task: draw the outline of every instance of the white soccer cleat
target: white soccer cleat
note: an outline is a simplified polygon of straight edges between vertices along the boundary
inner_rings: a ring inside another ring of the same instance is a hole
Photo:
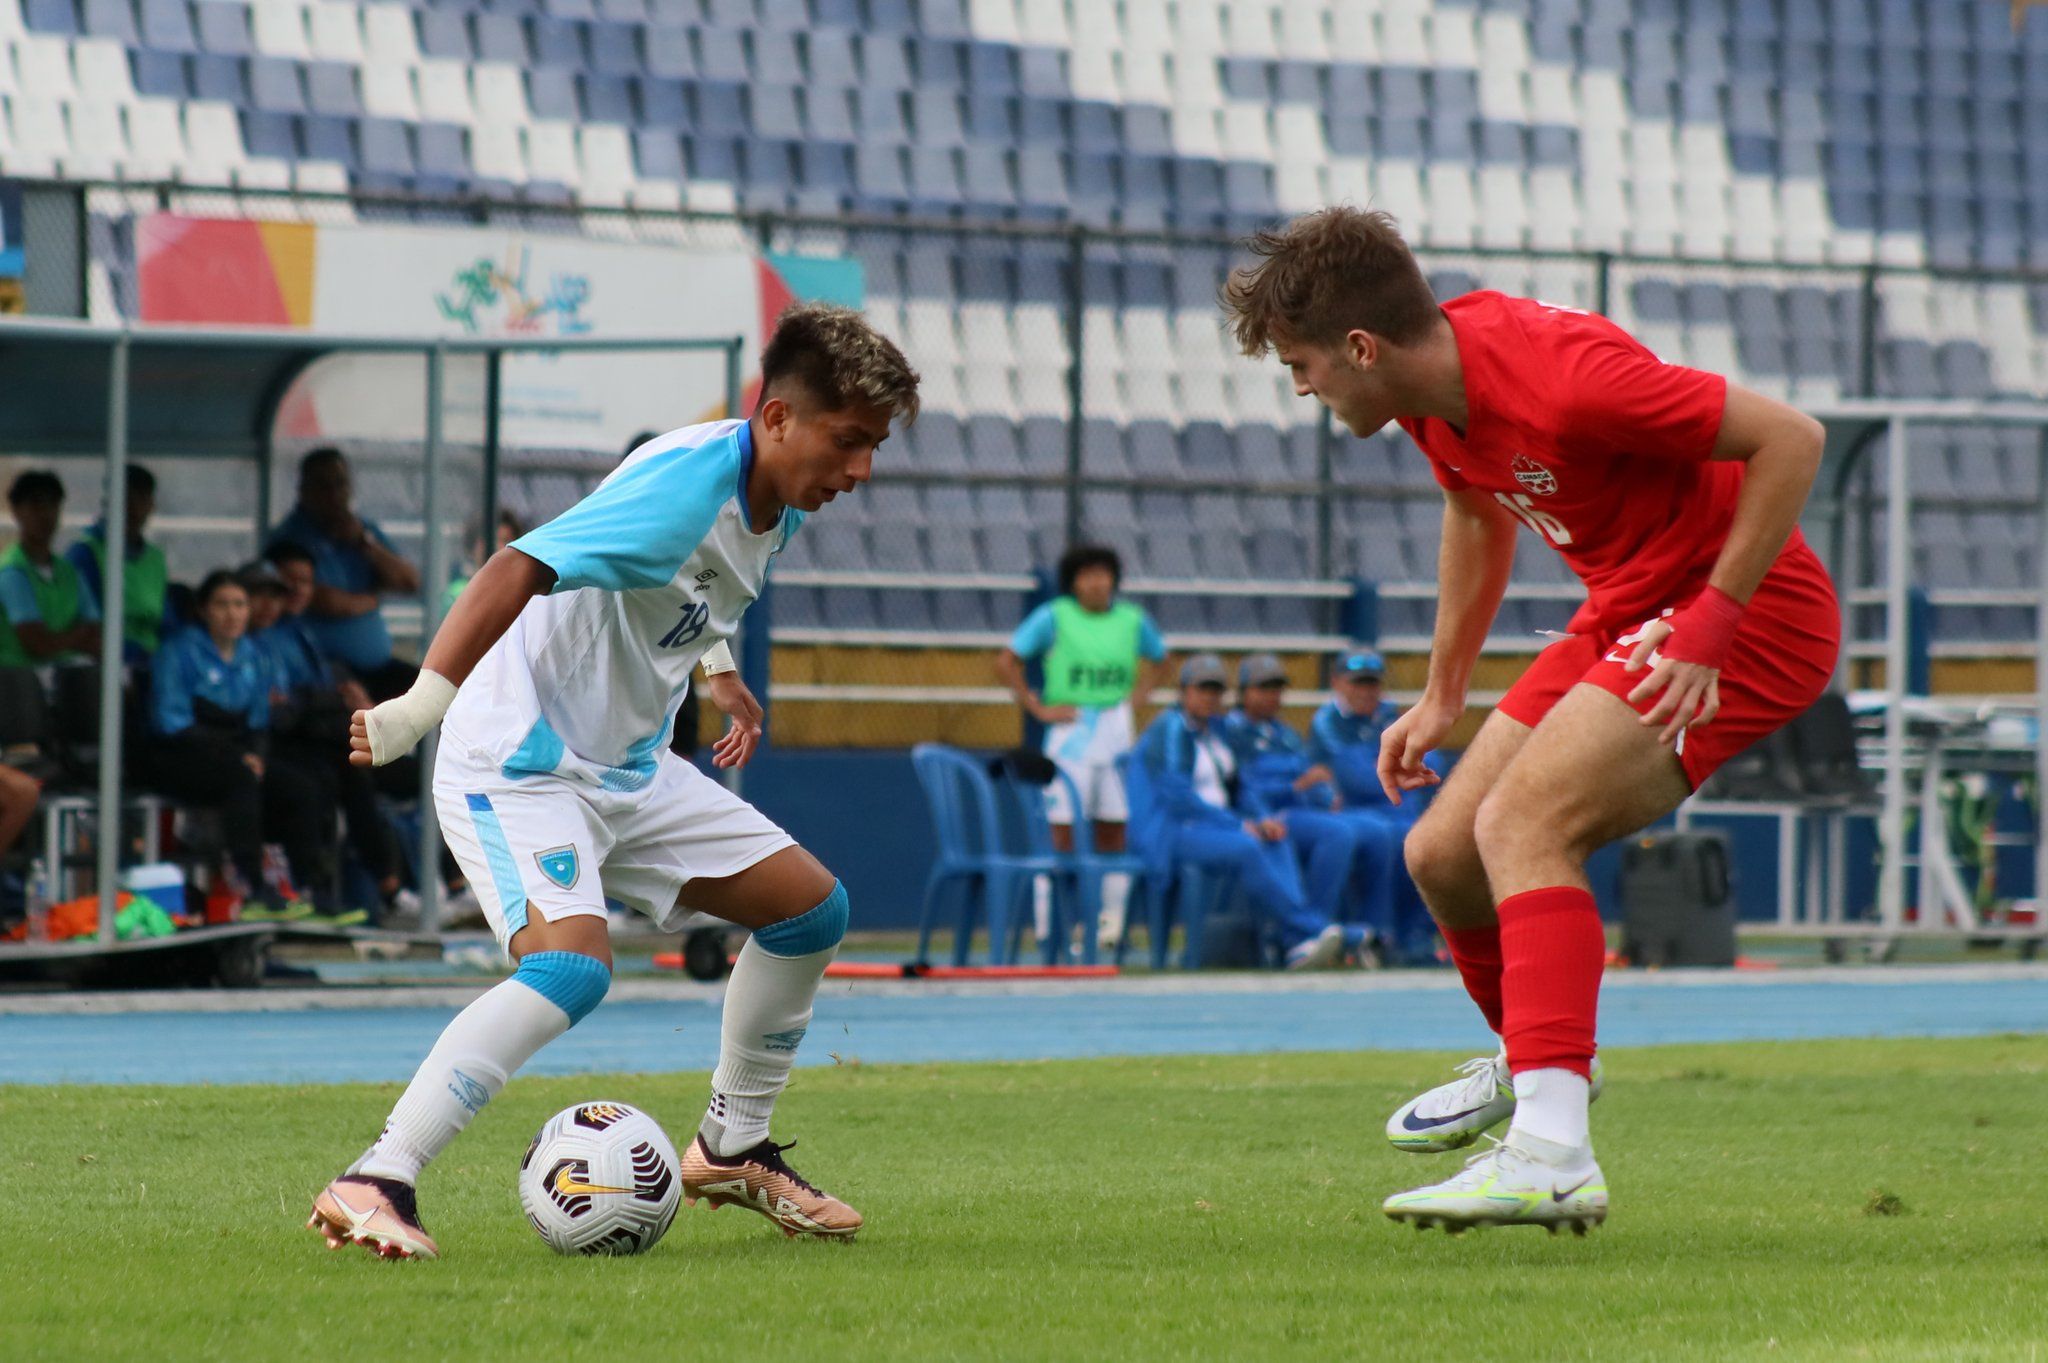
[[[1437,1226],[1454,1235],[1476,1226],[1509,1225],[1543,1225],[1554,1235],[1563,1226],[1580,1235],[1607,1219],[1608,1195],[1604,1177],[1588,1146],[1573,1151],[1551,1146],[1552,1154],[1539,1154],[1531,1147],[1550,1144],[1523,1140],[1511,1133],[1509,1139],[1471,1158],[1457,1175],[1444,1181],[1390,1196],[1383,1204],[1383,1211],[1390,1219],[1407,1222],[1420,1230]]]
[[[1346,945],[1344,931],[1341,925],[1331,924],[1318,934],[1297,944],[1286,952],[1284,969],[1291,971],[1329,968],[1341,962]]]
[[[1396,1111],[1387,1121],[1387,1139],[1394,1147],[1412,1153],[1438,1153],[1467,1147],[1484,1132],[1512,1116],[1517,1104],[1504,1050],[1492,1057],[1478,1057],[1457,1067],[1461,1077],[1423,1093]],[[1589,1100],[1598,1098],[1603,1086],[1601,1063],[1597,1057],[1591,1063]]]

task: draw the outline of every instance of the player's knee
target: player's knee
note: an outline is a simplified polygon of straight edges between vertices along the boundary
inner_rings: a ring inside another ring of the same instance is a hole
[[[824,900],[803,914],[757,929],[753,939],[764,950],[775,956],[789,958],[811,955],[835,948],[843,939],[848,924],[849,902],[843,883],[835,880],[831,891]]]
[[[1522,809],[1518,820],[1512,800],[1504,799],[1501,791],[1496,790],[1484,798],[1476,809],[1473,828],[1473,841],[1481,862],[1489,868],[1500,866],[1514,854],[1532,812],[1526,808]]]
[[[1412,880],[1424,894],[1452,892],[1471,874],[1476,858],[1469,831],[1451,828],[1445,821],[1425,818],[1408,832],[1401,846],[1404,863]]]
[[[608,992],[613,972],[605,961],[578,952],[552,950],[526,953],[520,960],[514,978],[532,988],[567,1013],[572,1026],[589,1014]]]

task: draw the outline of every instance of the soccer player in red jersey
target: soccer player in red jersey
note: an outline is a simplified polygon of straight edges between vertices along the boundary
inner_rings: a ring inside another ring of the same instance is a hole
[[[1232,275],[1223,299],[1246,354],[1277,353],[1303,396],[1314,395],[1358,437],[1397,420],[1421,449],[1445,495],[1437,618],[1424,697],[1383,735],[1379,774],[1393,800],[1439,780],[1423,761],[1462,716],[1472,669],[1507,585],[1519,530],[1525,527],[1563,555],[1589,592],[1564,637],[1546,647],[1495,709],[1405,842],[1405,855],[1471,996],[1504,1046],[1394,1113],[1388,1138],[1412,1152],[1458,1149],[1512,1114],[1508,1137],[1447,1180],[1388,1198],[1387,1215],[1421,1225],[1564,1224],[1581,1231],[1605,1218],[1608,1194],[1588,1137],[1588,1104],[1598,1090],[1594,1021],[1606,941],[1583,866],[1592,851],[1669,813],[1723,761],[1803,712],[1828,686],[1839,650],[1840,614],[1829,578],[1796,526],[1822,454],[1823,429],[1810,417],[1713,374],[1665,363],[1611,321],[1574,309],[1482,291],[1439,304],[1388,215],[1338,206],[1251,239],[1256,262]]]

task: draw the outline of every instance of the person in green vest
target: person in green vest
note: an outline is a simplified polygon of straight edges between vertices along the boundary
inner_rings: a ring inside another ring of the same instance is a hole
[[[31,469],[17,476],[9,490],[9,505],[18,530],[18,540],[0,555],[0,610],[5,622],[0,628],[0,666],[32,666],[87,654],[98,648],[100,611],[95,597],[73,565],[52,548],[61,522],[65,489],[59,477],[50,471]]]
[[[156,652],[165,633],[178,623],[169,613],[169,573],[163,549],[144,540],[144,531],[155,510],[156,478],[145,466],[130,464],[126,466],[126,539],[123,573],[122,612],[125,660],[131,664],[146,664]],[[103,600],[107,529],[104,518],[90,526],[65,555],[96,600]]]
[[[1147,694],[1167,680],[1166,647],[1156,624],[1141,606],[1117,599],[1122,565],[1115,550],[1097,544],[1071,547],[1058,563],[1059,595],[1026,615],[997,659],[998,675],[1027,715],[1046,726],[1043,751],[1071,779],[1082,807],[1075,809],[1063,781],[1047,787],[1048,815],[1057,847],[1069,851],[1073,845],[1072,826],[1077,817],[1090,819],[1097,852],[1123,852],[1128,811],[1118,759],[1130,751],[1135,737],[1132,694]],[[1113,874],[1104,879],[1100,939],[1112,947],[1123,935],[1129,878]],[[1042,936],[1048,918],[1050,885],[1037,885],[1037,919]],[[1041,662],[1043,685],[1039,694],[1031,692],[1024,664],[1032,658]]]

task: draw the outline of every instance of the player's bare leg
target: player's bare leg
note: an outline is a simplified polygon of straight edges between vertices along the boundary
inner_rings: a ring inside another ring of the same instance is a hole
[[[1404,842],[1404,853],[1411,875],[1442,933],[1468,992],[1496,1035],[1500,1029],[1501,956],[1493,896],[1474,833],[1478,809],[1527,742],[1533,729],[1497,710],[1490,715]],[[1396,1148],[1412,1153],[1436,1153],[1465,1147],[1512,1114],[1515,1100],[1504,1053],[1478,1056],[1458,1066],[1457,1077],[1428,1090],[1397,1109],[1386,1121],[1387,1138]]]
[[[786,847],[733,876],[689,881],[678,898],[683,907],[727,920],[753,931],[728,982],[724,1006],[720,1062],[714,1075],[712,1100],[699,1133],[682,1155],[680,1173],[687,1204],[702,1198],[714,1209],[727,1203],[749,1207],[770,1219],[787,1235],[850,1239],[863,1225],[859,1212],[805,1180],[782,1157],[788,1146],[770,1140],[769,1120],[809,1021],[817,986],[844,933],[847,909],[845,890],[816,859],[799,847]]]
[[[1600,687],[1582,683],[1569,690],[1533,732],[1478,809],[1474,833],[1496,903],[1533,889],[1562,885],[1590,889],[1584,862],[1605,843],[1637,831],[1675,809],[1692,792],[1676,755],[1623,699]]]
[[[1474,832],[1479,807],[1529,740],[1534,730],[1497,710],[1489,716],[1405,840],[1404,853],[1410,873],[1438,925],[1447,931],[1490,927],[1495,924],[1494,901]]]
[[[1513,1071],[1514,1119],[1507,1138],[1449,1180],[1388,1198],[1384,1210],[1397,1219],[1454,1230],[1477,1224],[1569,1225],[1578,1232],[1605,1219],[1608,1198],[1587,1129],[1597,998],[1605,951],[1604,934],[1583,868],[1592,851],[1669,813],[1690,791],[1678,759],[1627,703],[1601,688],[1581,683],[1559,700],[1496,780],[1477,810],[1473,832],[1500,921],[1505,1049]]]

